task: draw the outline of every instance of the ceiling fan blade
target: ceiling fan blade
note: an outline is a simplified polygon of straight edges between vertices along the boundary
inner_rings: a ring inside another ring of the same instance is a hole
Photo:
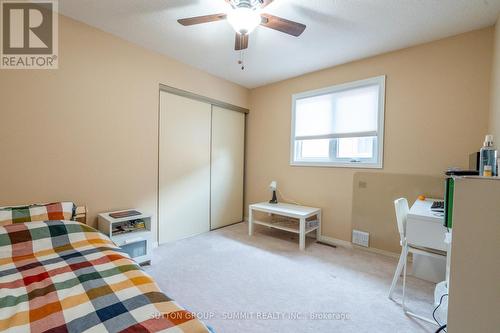
[[[242,34],[236,33],[235,44],[235,50],[240,51],[238,50],[242,50],[248,48],[248,44],[249,38],[248,40],[249,35],[247,34]]]
[[[232,8],[236,8],[235,7],[232,1],[230,0],[224,0],[230,5],[231,5]]]
[[[268,14],[261,14],[262,20],[261,25],[265,27],[279,31],[288,34],[292,35],[296,37],[300,36],[304,31],[306,29],[306,25],[292,21]]]
[[[261,8],[263,8],[267,6],[275,0],[261,0]]]
[[[187,26],[205,23],[216,21],[218,21],[226,19],[227,15],[223,13],[219,13],[221,14],[215,14],[202,16],[180,19],[177,21],[182,25]]]

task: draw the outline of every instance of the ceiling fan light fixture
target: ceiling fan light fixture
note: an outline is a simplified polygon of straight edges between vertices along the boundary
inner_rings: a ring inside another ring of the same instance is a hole
[[[228,13],[227,19],[230,24],[237,33],[243,34],[248,34],[252,32],[261,22],[261,17],[258,11],[254,9],[250,8],[241,7],[233,10]]]

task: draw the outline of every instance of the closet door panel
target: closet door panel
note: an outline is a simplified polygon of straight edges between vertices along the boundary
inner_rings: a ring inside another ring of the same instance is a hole
[[[245,126],[245,114],[213,106],[212,113],[211,189],[211,229],[219,228],[234,223],[243,221],[244,146]]]
[[[164,92],[160,92],[160,101],[159,158],[159,244],[187,237],[209,231],[210,225],[210,141],[211,104],[209,104]]]

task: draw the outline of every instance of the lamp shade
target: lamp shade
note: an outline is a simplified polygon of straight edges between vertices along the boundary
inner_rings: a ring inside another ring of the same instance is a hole
[[[275,191],[277,188],[277,181],[272,181],[269,186],[272,191]]]

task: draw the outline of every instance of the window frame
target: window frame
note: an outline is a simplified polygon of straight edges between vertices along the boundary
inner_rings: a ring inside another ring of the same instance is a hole
[[[315,90],[294,94],[292,96],[291,124],[290,155],[290,166],[327,167],[358,168],[383,169],[385,105],[385,87],[386,75],[381,75],[366,79],[349,82]],[[320,159],[307,161],[301,160],[295,160],[296,154],[296,141],[302,141],[296,139],[295,132],[295,126],[296,104],[297,100],[307,98],[340,92],[357,88],[361,88],[373,85],[379,85],[378,118],[378,128],[376,132],[364,132],[349,134],[339,134],[332,137],[332,135],[323,135],[304,137],[300,137],[302,140],[307,139],[331,139],[330,144],[330,158],[336,153],[339,138],[368,137],[376,137],[375,146],[377,149],[376,156],[377,158],[374,162],[373,159],[359,159],[359,161],[346,161],[349,159],[321,160]]]

